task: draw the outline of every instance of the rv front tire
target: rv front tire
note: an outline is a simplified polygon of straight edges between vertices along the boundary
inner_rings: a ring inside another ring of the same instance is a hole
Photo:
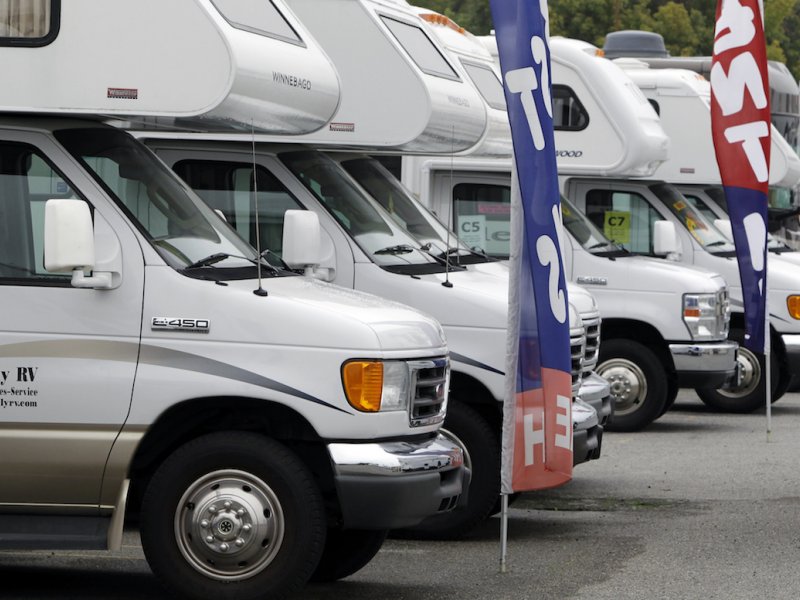
[[[284,445],[257,433],[229,431],[202,436],[180,447],[158,468],[147,487],[142,503],[140,523],[142,545],[150,567],[167,587],[188,598],[217,598],[231,600],[250,600],[279,597],[295,591],[307,582],[319,562],[325,542],[325,513],[319,489],[304,463]]]

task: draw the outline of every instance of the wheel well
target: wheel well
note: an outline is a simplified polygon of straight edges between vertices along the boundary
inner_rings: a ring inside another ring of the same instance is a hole
[[[601,332],[601,351],[603,341],[610,339],[629,339],[642,343],[653,350],[663,365],[667,366],[667,373],[673,379],[676,375],[673,361],[666,342],[656,328],[645,322],[623,319],[607,319],[603,318]]]
[[[176,449],[192,439],[216,431],[248,431],[261,433],[283,443],[298,455],[312,471],[326,500],[336,503],[335,487],[330,459],[318,434],[305,418],[287,406],[275,402],[237,397],[211,397],[184,401],[169,408],[149,428],[139,444],[132,460],[128,475],[131,481],[126,517],[133,520],[137,519],[141,498],[156,468]]]
[[[770,324],[770,334],[771,348],[778,362],[781,374],[787,373],[788,366],[787,362],[785,345],[782,338]],[[744,330],[745,326],[744,314],[739,312],[732,312],[730,322],[730,328]]]
[[[469,406],[482,415],[494,431],[501,432],[502,424],[502,403],[498,402],[483,383],[471,376],[460,372],[451,372],[449,402],[458,402]]]

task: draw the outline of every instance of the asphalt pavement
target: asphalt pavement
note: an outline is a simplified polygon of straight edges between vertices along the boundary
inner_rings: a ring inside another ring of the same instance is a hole
[[[794,599],[800,592],[800,394],[789,394],[772,406],[771,431],[768,435],[765,410],[743,416],[709,412],[692,391],[682,391],[673,409],[641,433],[606,433],[600,459],[576,467],[572,482],[554,490],[522,494],[509,511],[508,573],[500,573],[500,518],[492,518],[461,542],[429,542],[389,539],[374,560],[355,575],[333,584],[307,586],[291,600],[558,599]],[[135,531],[129,531],[120,552],[0,553],[0,599],[169,599],[147,567]]]

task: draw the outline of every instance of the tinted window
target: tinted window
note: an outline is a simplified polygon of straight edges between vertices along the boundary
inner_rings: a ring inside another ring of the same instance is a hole
[[[458,79],[457,74],[442,55],[428,36],[420,27],[382,15],[381,18],[397,40],[421,70],[428,74],[453,79]]]
[[[59,0],[2,0],[0,4],[0,45],[17,45],[40,46],[50,43],[58,33],[59,13]]]
[[[285,18],[278,10],[270,0],[212,0],[217,9],[230,24],[237,28],[294,42],[300,43],[301,39]]]
[[[575,131],[585,129],[589,122],[588,114],[573,90],[567,86],[561,85],[552,85],[553,115],[554,129]]]
[[[255,248],[258,244],[262,250],[268,249],[280,256],[282,252],[284,217],[286,210],[304,208],[273,175],[261,166],[257,166],[257,180],[253,176],[253,166],[245,163],[225,162],[201,160],[185,160],[178,163],[172,168],[209,206],[220,211],[230,225]],[[258,228],[256,228],[256,216],[254,194],[258,200]],[[259,240],[255,239],[258,230]]]
[[[50,199],[74,199],[78,197],[64,178],[32,147],[20,144],[1,144],[0,149],[0,282],[12,283],[68,284],[72,274],[49,273],[44,267],[44,226],[45,202]]]
[[[462,63],[467,73],[487,103],[493,108],[500,110],[506,110],[506,103],[502,84],[495,71],[487,67],[462,61]]]
[[[664,220],[651,205],[639,193],[608,190],[590,190],[586,197],[586,214],[590,221],[612,241],[621,245],[633,253],[649,255],[653,255],[653,245],[652,234],[655,220]]]
[[[461,242],[470,247],[480,248],[490,256],[498,258],[509,258],[510,226],[510,190],[509,186],[472,183],[460,183],[453,187],[453,228]]]

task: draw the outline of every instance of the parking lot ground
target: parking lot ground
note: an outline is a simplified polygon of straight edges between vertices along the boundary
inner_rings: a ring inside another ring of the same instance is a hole
[[[499,573],[499,518],[494,516],[461,542],[429,542],[389,539],[374,560],[358,573],[334,584],[308,585],[291,600],[560,599],[795,599],[800,592],[800,394],[790,394],[773,405],[772,434],[767,437],[764,411],[741,416],[709,412],[692,391],[682,391],[674,408],[643,432],[606,434],[601,459],[576,467],[571,483],[553,490],[522,494],[510,509],[508,573]],[[169,599],[149,571],[134,531],[129,531],[120,552],[0,553],[0,599],[63,599],[68,598]]]

